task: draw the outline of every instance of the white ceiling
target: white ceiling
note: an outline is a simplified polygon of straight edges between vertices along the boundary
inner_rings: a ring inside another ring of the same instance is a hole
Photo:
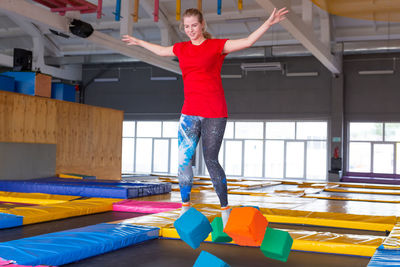
[[[38,48],[33,49],[35,38],[39,38],[45,48],[42,54],[46,59],[46,64],[71,65],[78,65],[84,63],[119,62],[133,60],[139,60],[178,72],[175,65],[171,65],[163,59],[158,61],[151,55],[145,54],[143,59],[141,48],[132,51],[124,50],[121,44],[115,41],[120,39],[121,22],[129,26],[128,22],[115,21],[115,10],[116,0],[103,0],[103,15],[102,19],[97,19],[95,14],[67,14],[67,17],[77,17],[86,22],[90,23],[99,35],[92,38],[83,39],[66,32],[71,38],[64,38],[50,33],[49,28],[61,31],[54,27],[56,22],[54,18],[46,18],[51,13],[49,9],[31,0],[0,0],[0,65],[8,65],[7,56],[11,56],[15,47],[34,50],[34,56]],[[338,49],[348,51],[360,51],[364,50],[391,51],[400,49],[400,23],[359,20],[329,15],[315,6],[308,0],[293,0],[287,2],[291,12],[287,22],[274,26],[255,44],[254,48],[229,55],[233,57],[265,56],[265,47],[272,47],[273,55],[288,55],[310,53],[317,57],[329,69],[333,72],[340,72],[331,53]],[[247,36],[259,26],[268,17],[270,9],[275,5],[282,5],[283,0],[243,0],[243,10],[239,11],[237,5],[238,0],[222,0],[222,15],[217,15],[217,0],[203,0],[203,8],[209,31],[216,38],[242,38]],[[165,45],[186,40],[185,35],[178,30],[179,22],[175,20],[176,0],[160,0],[160,22],[153,22],[153,0],[140,0],[139,21],[133,24],[133,35],[144,40]],[[197,6],[197,0],[183,0],[181,4],[181,10]],[[42,8],[44,13],[33,12]],[[92,3],[97,5],[97,0],[88,0]],[[125,18],[121,20],[130,22],[131,18]],[[308,28],[310,19],[312,19],[312,27]],[[24,9],[32,9],[32,15]],[[18,11],[12,10],[11,6],[17,7]]]

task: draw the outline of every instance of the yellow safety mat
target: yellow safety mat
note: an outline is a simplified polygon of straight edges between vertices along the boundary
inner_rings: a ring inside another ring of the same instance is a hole
[[[318,212],[298,210],[274,209],[260,208],[261,213],[262,212],[269,222],[295,224],[303,224],[321,226],[343,228],[378,231],[391,231],[396,222],[396,216],[376,216],[362,215],[327,212]]]
[[[3,202],[11,202],[31,204],[41,204],[39,205],[49,204],[64,203],[62,202],[70,201],[81,197],[77,196],[55,195],[39,193],[22,193],[10,192],[0,191],[0,201]]]
[[[378,194],[399,195],[400,195],[400,190],[393,190],[381,189],[361,188],[353,189],[355,188],[343,188],[337,187],[339,188],[328,188],[324,189],[324,191],[329,192],[334,192],[353,193],[359,193]]]
[[[103,212],[112,210],[112,203],[120,201],[123,199],[97,198],[89,198],[91,199],[76,200],[68,202],[63,203],[46,205],[40,206],[20,207],[12,209],[6,210],[5,213],[23,216],[23,225],[29,224],[60,219],[65,218],[90,214]]]
[[[349,255],[364,256],[372,257],[376,249],[381,245],[385,237],[366,235],[341,234],[326,232],[322,232],[298,230],[293,230],[279,229],[289,232],[293,240],[292,250],[298,250],[311,252],[330,253]],[[161,228],[160,235],[161,237],[178,239],[180,238],[175,228]],[[212,241],[210,234],[205,241]]]
[[[359,196],[354,196],[354,194],[338,195],[331,195],[311,194],[307,194],[302,197],[307,198],[315,198],[319,199],[336,200],[357,201],[373,202],[388,203],[400,203],[400,200],[397,200],[378,198],[383,195],[377,195],[379,197],[374,197],[372,198],[369,196],[365,198],[362,198],[364,194],[356,194]]]
[[[61,174],[63,173],[56,175],[60,178],[64,178],[77,179],[83,179],[83,176],[76,175],[70,174]]]
[[[292,249],[312,252],[333,253],[349,255],[366,256],[372,256],[374,253],[377,247],[381,245],[385,237],[366,235],[341,234],[325,232],[290,230],[284,230],[288,231],[294,240]],[[152,226],[161,228],[160,234],[162,237],[173,238],[179,238],[173,226],[174,221],[179,217],[180,211],[178,210],[144,216],[113,222],[112,223],[132,224]],[[198,204],[193,206],[201,212],[211,221],[220,214],[219,207],[218,205],[212,205]],[[210,237],[205,241],[211,241]],[[353,218],[356,220],[359,218]]]
[[[326,212],[317,212],[296,210],[278,209],[260,208],[260,210],[269,222],[276,223],[299,224],[343,228],[377,231],[390,231],[396,223],[396,216],[377,216],[361,215]],[[172,211],[134,218],[122,221],[126,223],[141,224],[163,228],[173,227],[173,223],[179,216],[180,211],[176,210]],[[201,212],[212,221],[213,218],[220,215],[219,205],[215,204],[195,204],[192,206]],[[252,205],[252,203],[247,204]]]
[[[400,190],[400,186],[398,185],[394,185],[376,184],[364,184],[346,183],[339,183],[340,187],[359,188],[379,189],[396,190]]]

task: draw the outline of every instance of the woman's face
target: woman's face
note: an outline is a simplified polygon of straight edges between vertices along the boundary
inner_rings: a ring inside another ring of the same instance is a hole
[[[198,16],[190,16],[188,17],[184,17],[183,21],[185,33],[190,39],[191,40],[198,40],[202,38],[204,38],[203,35],[203,27],[202,23],[200,23],[197,17]]]

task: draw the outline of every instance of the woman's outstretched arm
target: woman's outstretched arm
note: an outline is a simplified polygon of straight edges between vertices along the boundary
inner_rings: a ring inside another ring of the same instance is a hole
[[[123,35],[121,40],[127,44],[128,45],[137,45],[142,47],[152,52],[157,55],[162,56],[176,56],[173,52],[173,46],[167,46],[169,47],[159,45],[144,41],[140,39],[133,37],[129,35]]]
[[[289,11],[285,8],[278,10],[274,9],[274,10],[268,19],[256,30],[252,33],[246,38],[239,39],[233,40],[228,40],[225,44],[223,51],[223,53],[229,53],[241,50],[250,47],[269,29],[272,25],[280,22],[286,18],[285,16]]]

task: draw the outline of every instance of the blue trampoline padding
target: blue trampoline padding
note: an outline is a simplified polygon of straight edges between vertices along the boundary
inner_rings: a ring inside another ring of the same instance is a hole
[[[8,228],[12,227],[21,226],[23,223],[23,216],[20,216],[12,214],[0,213],[0,229],[4,228]]]
[[[70,181],[48,181],[39,179],[37,180],[28,180],[20,181],[14,180],[0,180],[0,191],[34,193],[43,193],[65,195],[69,195],[89,197],[119,198],[126,199],[167,193],[171,191],[171,184],[159,183],[150,184],[144,183],[126,183],[83,181],[84,180]]]
[[[400,266],[400,249],[386,249],[381,245],[376,251],[372,258],[371,259],[368,265],[368,267],[372,267],[391,266]]]
[[[104,223],[101,224],[48,234],[6,242],[0,243],[0,258],[16,261],[19,265],[62,265],[105,253],[111,251],[149,240],[158,238],[160,229],[156,227],[142,226],[123,224],[110,224]]]

